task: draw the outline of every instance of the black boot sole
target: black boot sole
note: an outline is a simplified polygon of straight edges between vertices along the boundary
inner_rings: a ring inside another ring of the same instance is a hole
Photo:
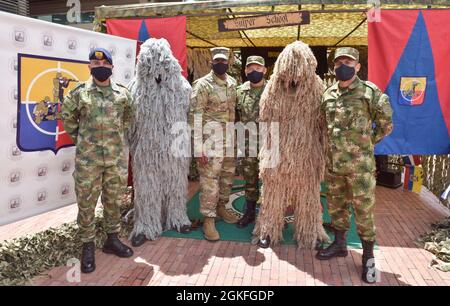
[[[334,254],[331,256],[323,256],[322,254],[322,256],[318,254],[316,254],[316,258],[320,260],[327,260],[331,259],[335,257],[347,257],[348,255],[348,251],[344,252],[342,252]]]
[[[144,240],[136,242],[132,241],[131,242],[132,246],[135,247],[139,247],[146,243],[147,241],[147,239],[144,239]]]
[[[262,248],[266,249],[270,247],[270,244],[267,244],[257,243],[257,246]]]
[[[211,240],[207,238],[204,236],[203,236],[206,241],[213,243],[220,241],[220,239],[215,240]]]
[[[81,267],[81,272],[85,274],[88,274],[94,272],[96,268],[95,263],[93,267],[94,268],[88,269]]]
[[[187,228],[189,229],[181,229],[178,231],[177,232],[181,234],[188,234],[192,232],[191,228]]]
[[[266,243],[261,242],[261,240],[258,240],[257,244],[255,244],[259,247],[266,249],[270,247],[270,240],[266,241]]]
[[[241,229],[244,228],[245,228],[251,224],[255,223],[254,222],[250,222],[248,223],[243,224],[237,223],[236,222],[236,226]]]

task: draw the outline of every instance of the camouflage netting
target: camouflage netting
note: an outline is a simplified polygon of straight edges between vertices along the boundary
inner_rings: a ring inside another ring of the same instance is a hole
[[[24,285],[29,284],[32,278],[39,275],[45,271],[57,266],[66,265],[69,259],[76,258],[80,258],[82,243],[78,235],[76,221],[64,224],[57,228],[51,228],[45,231],[6,241],[0,243],[0,285]],[[104,222],[101,209],[96,211],[96,236],[95,243],[97,247],[101,247],[106,239],[106,234],[104,230]],[[122,216],[125,216],[132,207],[131,196],[131,189],[130,188],[124,198],[124,203],[121,208]],[[133,227],[131,219],[127,221],[122,221],[121,237],[127,237],[131,231]]]
[[[450,217],[444,220],[436,223],[432,225],[432,231],[420,237],[419,241],[424,248],[429,251],[435,255],[435,257],[432,261],[431,265],[436,268],[442,271],[446,272],[450,271]]]
[[[333,10],[366,10],[369,6],[366,1],[348,0],[311,0],[307,1],[291,0],[242,0],[240,1],[204,1],[169,3],[146,3],[130,5],[106,6],[97,7],[95,11],[96,15],[94,23],[96,31],[106,32],[104,23],[106,19],[135,18],[169,17],[183,15],[187,16],[187,46],[205,48],[213,45],[229,47],[246,47],[250,46],[265,47],[285,46],[296,40],[299,32],[299,26],[289,26],[285,27],[226,32],[218,32],[218,19],[252,16],[258,13],[278,13],[298,11],[301,3],[301,10],[312,11],[310,24],[300,26],[300,36],[302,41],[312,46],[333,46],[342,38],[348,34],[360,23],[366,18],[363,11],[351,12],[333,12]],[[432,4],[433,8],[448,7],[450,2],[442,0],[424,0],[420,1],[392,0],[383,0],[381,9],[404,8],[426,8],[428,4]],[[340,45],[367,45],[367,20],[347,38]]]

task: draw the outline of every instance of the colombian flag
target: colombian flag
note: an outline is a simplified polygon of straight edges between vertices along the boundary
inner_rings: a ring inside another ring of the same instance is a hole
[[[404,170],[404,183],[403,188],[406,190],[412,191],[418,193],[420,193],[423,180],[423,171],[422,166],[418,165],[420,166],[405,165]]]
[[[369,22],[368,45],[369,79],[380,87],[390,98],[392,108],[394,112],[393,117],[394,131],[375,147],[375,154],[416,154],[420,155],[435,154],[450,154],[450,23],[450,10],[431,10],[381,10],[381,22]]]
[[[140,45],[148,39],[151,38],[165,38],[170,44],[173,55],[179,62],[183,70],[183,75],[187,78],[187,58],[186,35],[186,16],[179,16],[177,17],[145,19],[108,19],[106,22],[108,34],[114,35],[135,40],[138,42],[137,55],[140,49]]]

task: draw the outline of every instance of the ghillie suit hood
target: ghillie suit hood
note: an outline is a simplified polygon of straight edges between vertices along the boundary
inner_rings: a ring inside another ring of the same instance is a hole
[[[138,59],[136,75],[129,87],[134,98],[135,114],[135,120],[129,134],[130,150],[132,161],[134,193],[134,228],[131,235],[144,234],[148,239],[153,240],[159,237],[163,230],[172,229],[179,230],[182,225],[191,225],[186,212],[189,161],[188,154],[182,153],[181,157],[172,153],[174,143],[178,144],[179,152],[186,152],[190,145],[189,135],[185,131],[180,134],[172,134],[171,130],[174,124],[181,122],[186,124],[189,107],[189,99],[192,88],[182,75],[180,65],[172,53],[168,42],[164,39],[156,39],[152,38],[142,44]]]
[[[273,150],[273,145],[272,141],[274,137],[270,128],[261,146],[259,155],[260,161],[260,175],[263,185],[261,196],[262,200],[261,208],[254,232],[256,237],[270,236],[273,245],[282,240],[282,232],[284,225],[284,215],[288,206],[292,206],[294,210],[294,217],[295,237],[299,247],[314,248],[317,239],[324,241],[329,240],[322,226],[322,213],[320,201],[320,184],[324,176],[326,157],[326,122],[320,110],[321,97],[324,89],[322,80],[315,74],[317,62],[309,46],[299,40],[286,46],[279,56],[275,64],[274,71],[262,95],[260,102],[260,122],[270,123],[279,121],[279,162],[275,167],[265,168]]]

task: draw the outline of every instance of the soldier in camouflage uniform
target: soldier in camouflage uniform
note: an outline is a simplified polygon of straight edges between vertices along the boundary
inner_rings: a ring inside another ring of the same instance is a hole
[[[118,84],[110,79],[113,67],[111,55],[107,50],[100,48],[91,51],[89,56],[90,62],[89,66],[92,76],[89,80],[76,86],[65,98],[61,110],[61,115],[65,131],[69,134],[76,146],[75,168],[74,175],[76,192],[79,211],[77,220],[83,245],[81,264],[82,272],[89,273],[95,270],[95,247],[94,243],[95,233],[95,225],[94,221],[95,209],[99,195],[102,194],[102,202],[104,209],[105,225],[108,237],[103,248],[104,252],[114,254],[120,257],[129,257],[133,255],[133,251],[119,240],[117,235],[120,230],[120,210],[121,200],[126,188],[127,176],[127,157],[124,140],[124,136],[133,118],[131,96],[126,87]]]
[[[266,84],[264,76],[267,72],[265,65],[264,57],[259,56],[250,56],[247,58],[245,71],[248,81],[237,88],[237,117],[236,119],[249,127],[249,136],[246,140],[246,145],[248,139],[251,138],[250,134],[254,132],[257,140],[257,132],[256,125],[259,121],[259,101]],[[248,151],[242,161],[242,165],[243,175],[246,182],[245,187],[245,195],[246,201],[245,212],[242,218],[238,221],[237,226],[243,228],[255,221],[256,207],[259,195],[258,183],[259,179],[259,164],[257,156],[250,156],[251,150]],[[247,124],[254,123],[255,125],[253,129]]]
[[[373,250],[375,239],[374,212],[376,179],[375,174],[374,145],[380,141],[392,131],[392,110],[387,96],[373,83],[360,80],[356,74],[360,68],[358,51],[354,48],[347,47],[337,49],[334,58],[334,68],[338,82],[327,89],[323,95],[321,108],[326,115],[329,144],[327,153],[328,157],[326,180],[328,184],[327,197],[332,224],[335,234],[335,240],[329,247],[319,251],[316,257],[321,260],[347,256],[346,235],[349,228],[350,212],[350,203],[352,204],[358,231],[363,247],[363,270],[362,279],[366,282],[375,282],[375,270]]]
[[[223,151],[217,155],[213,156],[204,150],[203,143],[208,137],[194,131],[194,156],[197,157],[197,162],[200,179],[200,211],[204,217],[203,229],[205,238],[210,241],[219,241],[220,236],[215,227],[215,218],[219,217],[228,223],[236,223],[238,219],[226,210],[226,204],[228,203],[235,171],[235,160],[233,156],[226,156],[226,141],[220,136],[219,142],[223,142]],[[219,47],[211,49],[212,57],[212,72],[194,82],[191,100],[189,119],[191,127],[195,128],[201,126],[203,131],[205,124],[216,124],[221,127],[224,136],[227,122],[234,123],[235,117],[236,91],[236,80],[227,74],[230,51],[228,48]]]

